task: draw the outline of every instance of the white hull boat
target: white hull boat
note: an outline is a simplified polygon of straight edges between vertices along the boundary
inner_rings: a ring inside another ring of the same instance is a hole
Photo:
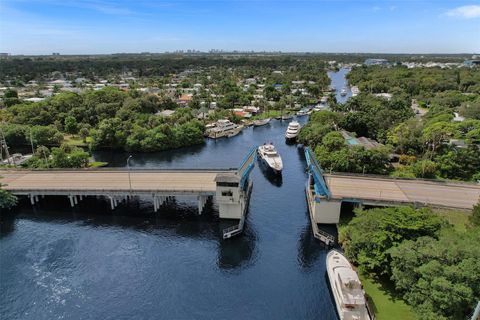
[[[262,161],[271,169],[276,173],[280,173],[283,169],[283,164],[282,160],[280,156],[273,145],[274,144],[265,144],[263,145],[258,147],[258,153]]]
[[[308,111],[307,110],[303,110],[303,109],[299,111],[295,114],[298,116],[304,116],[308,114]]]
[[[267,118],[265,119],[257,120],[253,121],[253,125],[256,126],[262,126],[268,124],[270,122],[271,118]]]
[[[371,320],[366,304],[365,293],[357,274],[353,269],[346,257],[336,250],[332,250],[327,254],[326,263],[327,272],[332,292],[334,297],[337,310],[340,320]]]
[[[241,132],[242,128],[243,130],[243,125],[237,125],[233,123],[228,120],[218,120],[214,125],[210,125],[207,129],[206,131],[206,135],[210,138],[216,139],[224,137],[231,137],[236,135]]]
[[[296,121],[291,121],[288,126],[287,130],[285,134],[285,138],[288,139],[296,139],[299,133],[301,128],[300,124]]]

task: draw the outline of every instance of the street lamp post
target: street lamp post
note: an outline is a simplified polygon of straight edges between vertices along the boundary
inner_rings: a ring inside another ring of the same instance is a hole
[[[132,189],[131,180],[130,171],[130,167],[129,162],[132,157],[132,155],[130,155],[127,159],[128,176],[129,180],[129,185],[130,195],[131,197]]]

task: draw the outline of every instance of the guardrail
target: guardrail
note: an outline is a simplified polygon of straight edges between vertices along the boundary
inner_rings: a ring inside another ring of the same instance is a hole
[[[314,188],[317,195],[325,196],[329,199],[331,198],[331,194],[329,190],[323,177],[324,173],[320,165],[317,161],[309,147],[305,147],[305,155],[308,167],[314,179],[314,183],[315,187]]]
[[[460,185],[472,186],[479,185],[479,183],[464,181],[443,180],[435,179],[417,178],[397,177],[385,175],[373,174],[352,173],[348,172],[337,172],[333,171],[327,173],[323,172],[324,175],[328,177],[328,176],[351,177],[355,178],[376,179],[391,180],[406,181],[410,181],[427,182],[439,184]]]
[[[250,173],[253,169],[255,162],[257,154],[257,147],[255,146],[250,149],[250,150],[243,160],[237,172],[237,173],[240,177],[240,181],[239,185],[242,190],[245,190],[246,183],[248,179]]]

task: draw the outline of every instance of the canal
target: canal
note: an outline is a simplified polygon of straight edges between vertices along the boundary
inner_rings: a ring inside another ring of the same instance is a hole
[[[267,173],[258,164],[252,173],[253,189],[245,231],[240,237],[226,241],[221,240],[222,225],[212,207],[201,216],[197,216],[195,203],[181,199],[155,213],[150,201],[135,201],[111,211],[108,202],[89,198],[72,210],[65,198],[46,198],[34,207],[23,201],[10,216],[2,216],[0,235],[0,314],[3,319],[272,319],[337,319],[334,303],[330,293],[325,271],[325,250],[312,236],[304,192],[306,178],[304,154],[301,146],[285,144],[284,135],[288,121],[273,120],[266,126],[246,129],[239,135],[229,139],[207,140],[205,145],[151,154],[134,154],[130,164],[132,168],[236,168],[251,146],[273,141],[284,160],[284,169],[281,180]],[[111,166],[125,167],[128,153],[96,152],[96,160],[109,162]]]
[[[349,73],[349,69],[345,68],[341,68],[337,71],[329,71],[327,74],[331,81],[331,86],[335,88],[335,96],[337,100],[338,103],[344,104],[352,95],[351,89],[346,78],[347,74]],[[346,88],[347,92],[345,96],[342,96],[341,93],[342,88]]]

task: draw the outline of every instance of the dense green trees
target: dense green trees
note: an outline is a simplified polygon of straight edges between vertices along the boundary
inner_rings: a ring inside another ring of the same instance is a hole
[[[34,145],[42,145],[51,146],[60,145],[63,140],[63,134],[56,129],[55,127],[51,126],[34,126],[29,128],[29,132],[33,141]]]
[[[443,219],[436,215],[429,209],[415,209],[408,207],[401,208],[386,208],[355,211],[355,217],[345,226],[341,227],[339,237],[346,255],[354,264],[358,264],[361,271],[392,281],[395,288],[415,310],[421,319],[464,319],[471,313],[480,296],[480,249],[478,245],[480,238],[478,223],[479,211],[473,214],[471,220],[473,226],[465,231],[457,231]],[[480,208],[478,204],[475,210]]]
[[[412,96],[421,94],[425,94],[429,95],[436,92],[442,92],[450,90],[459,90],[462,92],[469,92],[480,93],[480,76],[477,70],[464,68],[459,69],[422,68],[408,69],[402,66],[398,66],[390,68],[378,67],[369,67],[362,66],[353,69],[348,76],[349,81],[358,85],[361,91],[375,93],[390,92],[394,87]]]
[[[363,173],[386,174],[392,170],[390,163],[389,158],[390,149],[387,147],[381,147],[367,150],[360,146],[348,146],[343,137],[338,131],[335,131],[345,119],[342,114],[328,111],[322,111],[313,113],[309,122],[301,131],[299,137],[299,141],[312,147],[318,160],[323,168],[328,171],[333,171]]]
[[[2,189],[2,184],[0,184],[0,212],[2,208],[3,209],[8,209],[14,206],[17,202],[17,198],[9,192],[6,190]]]
[[[76,121],[75,117],[71,116],[67,116],[65,119],[65,121],[64,128],[67,133],[74,134],[78,132],[78,125]]]
[[[322,111],[320,112],[316,112],[312,114],[309,121],[302,129],[299,135],[299,142],[314,147],[319,144],[320,144],[324,136],[328,133],[334,130],[338,127],[338,123],[342,120],[342,115],[338,113],[326,111]]]
[[[72,147],[64,144],[59,147],[54,147],[50,149],[44,146],[41,146],[37,148],[33,156],[28,161],[23,164],[23,166],[31,168],[83,168],[88,167],[89,159],[89,153],[80,148]]]
[[[340,230],[339,239],[347,257],[365,271],[381,274],[390,274],[390,268],[391,258],[387,250],[398,245],[405,239],[415,239],[421,236],[434,236],[441,226],[441,219],[436,216],[428,209],[424,209],[416,210],[410,207],[399,207],[397,208],[380,208],[363,211],[359,209],[355,211],[355,216],[349,224]]]
[[[3,97],[2,102],[4,106],[8,107],[13,105],[19,103],[18,95],[17,91],[16,91],[12,89],[7,89],[4,94]]]
[[[160,109],[173,103],[170,99],[161,99],[157,97],[132,91],[128,94],[112,87],[108,87],[102,90],[94,91],[87,91],[83,94],[77,94],[69,92],[60,93],[49,99],[38,103],[26,103],[13,106],[6,109],[6,116],[11,118],[10,124],[2,126],[8,145],[21,145],[30,144],[30,137],[34,145],[59,146],[64,138],[60,130],[66,133],[75,134],[80,133],[85,142],[88,135],[92,134],[91,145],[93,149],[106,148],[111,148],[135,151],[156,151],[203,143],[204,125],[195,119],[195,113],[189,108],[178,109],[172,117],[165,118],[153,114]]]
[[[356,132],[358,136],[365,136],[382,142],[386,141],[388,130],[393,126],[413,116],[413,112],[410,108],[409,102],[407,97],[402,95],[393,97],[390,101],[386,99],[366,94],[361,94],[350,99],[339,111],[346,112],[345,116],[339,125],[347,131]]]
[[[480,150],[478,146],[480,139],[479,85],[480,77],[476,70],[464,69],[452,70],[448,69],[426,68],[407,69],[403,67],[384,68],[378,67],[367,68],[363,67],[353,69],[349,76],[350,81],[362,88],[364,93],[349,101],[341,110],[348,112],[340,124],[343,128],[378,140],[392,146],[397,154],[414,156],[414,161],[408,164],[402,163],[396,167],[394,175],[402,177],[440,178],[464,180],[474,180],[480,178]],[[428,112],[422,117],[411,118],[410,99],[415,99],[421,107],[427,108]],[[382,101],[369,95],[369,91],[374,93],[387,92],[394,94],[390,102]],[[464,115],[466,119],[454,118],[456,112]],[[459,143],[460,147],[454,145]]]
[[[405,299],[414,306],[421,319],[464,319],[471,313],[480,296],[480,249],[477,245],[480,241],[480,229],[476,228],[464,233],[455,232],[451,229],[442,231],[438,237],[427,236],[405,241],[400,244],[389,249],[388,253],[391,258],[391,277],[397,289],[404,294]]]
[[[314,151],[317,158],[325,170],[345,172],[382,174],[385,174],[391,171],[391,166],[389,160],[389,149],[385,147],[380,147],[368,150],[360,146],[347,146],[343,137],[339,132],[333,131],[326,134],[322,140],[322,144],[318,145]]]

